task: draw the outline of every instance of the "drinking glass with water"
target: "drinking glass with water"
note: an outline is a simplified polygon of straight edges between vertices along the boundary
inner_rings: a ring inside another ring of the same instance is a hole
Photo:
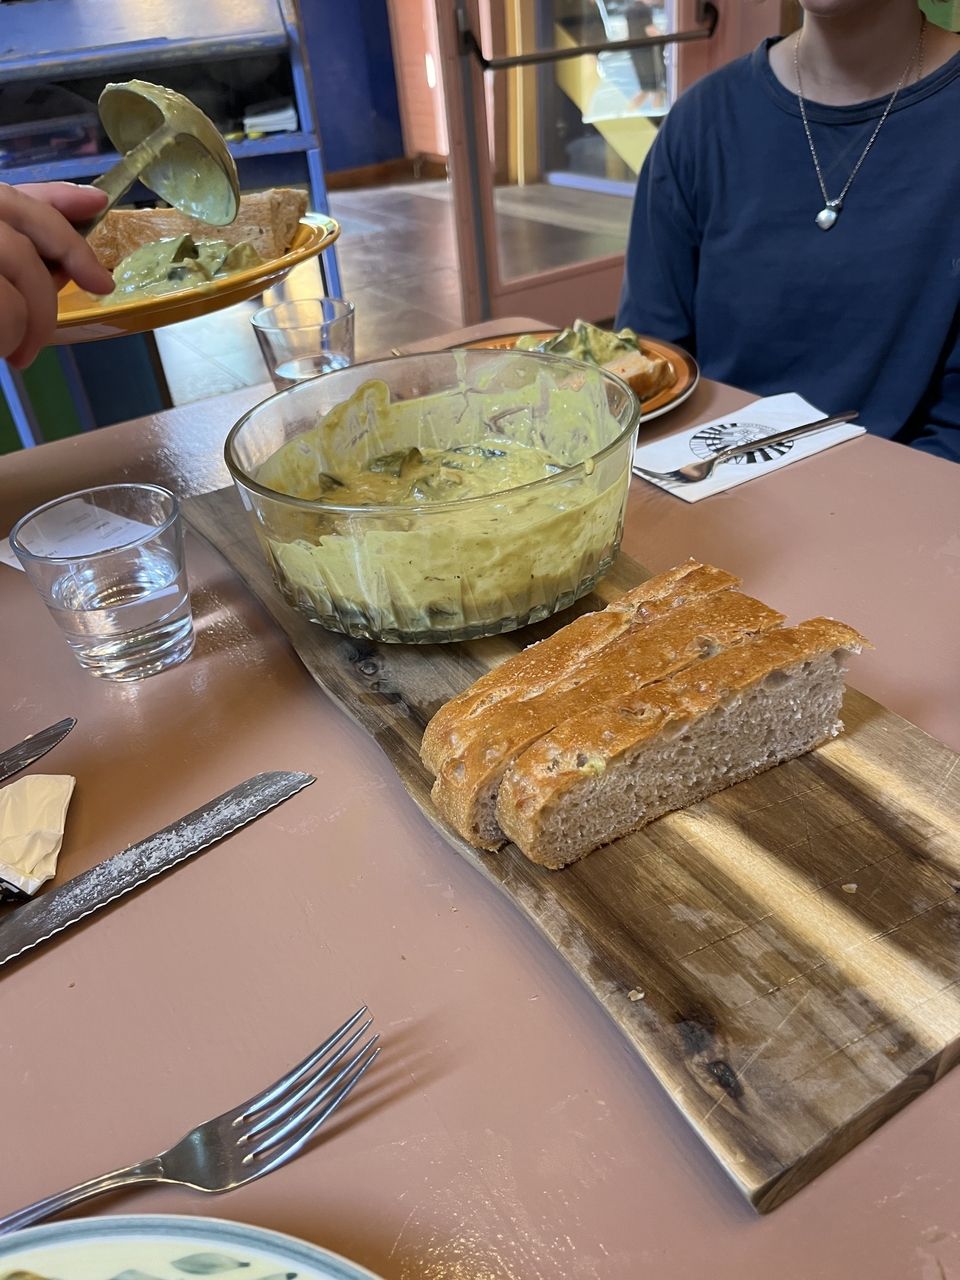
[[[257,311],[251,321],[272,380],[279,391],[297,383],[352,364],[354,360],[354,305],[342,299],[314,298],[287,302]]]
[[[24,570],[41,595],[80,664],[94,675],[113,680],[139,680],[185,660],[192,651],[195,636],[184,561],[182,529],[177,498],[164,488],[150,484],[116,484],[87,489],[49,502],[19,520],[9,539]]]

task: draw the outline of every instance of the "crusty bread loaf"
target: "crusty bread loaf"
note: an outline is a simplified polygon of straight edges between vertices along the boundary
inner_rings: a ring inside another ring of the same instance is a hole
[[[436,713],[425,735],[424,757],[437,774],[432,793],[440,812],[461,835],[480,848],[494,849],[510,838],[533,860],[555,869],[657,817],[808,750],[837,733],[846,655],[868,643],[847,625],[822,617],[785,630],[782,615],[732,588],[737,580],[710,566],[691,561],[642,585],[601,612],[584,616],[495,669]]]
[[[307,193],[293,188],[276,188],[241,196],[237,219],[227,226],[213,226],[169,208],[112,210],[90,235],[89,240],[102,264],[111,271],[132,251],[152,241],[188,234],[199,240],[225,240],[232,245],[245,241],[250,243],[265,260],[277,258],[290,247],[307,206]]]
[[[505,839],[496,816],[497,793],[503,776],[523,751],[564,721],[598,705],[615,704],[654,681],[661,680],[755,634],[781,625],[783,615],[733,589],[694,597],[639,626],[632,627],[604,647],[594,659],[565,672],[534,697],[504,699],[473,714],[469,722],[451,735],[457,747],[442,759],[431,795],[450,824],[472,844],[495,850]]]
[[[437,774],[444,759],[464,744],[472,718],[494,705],[508,699],[526,699],[534,697],[596,655],[633,626],[642,625],[692,599],[738,586],[740,580],[729,573],[692,560],[651,578],[611,604],[607,609],[581,616],[546,639],[523,650],[483,676],[462,693],[442,706],[427,724],[421,744],[421,758],[433,774]]]
[[[565,719],[514,759],[498,791],[495,814],[502,830],[532,861],[557,869],[674,809],[687,806],[719,790],[805,752],[837,734],[846,656],[859,651],[864,639],[844,624],[820,617],[793,628],[766,632],[708,659],[671,678]]]
[[[628,383],[640,400],[650,399],[674,378],[674,368],[668,359],[658,355],[652,356],[640,350],[627,353],[605,363],[603,367],[621,378]]]

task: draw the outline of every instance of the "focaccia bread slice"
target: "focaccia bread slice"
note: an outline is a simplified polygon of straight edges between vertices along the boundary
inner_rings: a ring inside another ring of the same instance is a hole
[[[782,624],[784,615],[737,591],[723,591],[700,598],[696,597],[642,627],[634,628],[606,646],[584,670],[572,673],[548,686],[539,696],[521,700],[508,699],[490,706],[474,718],[464,746],[444,758],[432,790],[433,800],[447,821],[469,842],[481,848],[496,849],[506,840],[496,815],[497,795],[502,777],[524,750],[564,721],[594,707],[620,703],[624,697],[684,669],[696,665],[722,649]]]
[[[153,241],[189,234],[196,240],[225,240],[232,245],[245,241],[250,243],[265,260],[275,259],[288,250],[296,234],[297,227],[307,208],[307,192],[292,188],[276,188],[242,195],[237,218],[227,226],[214,226],[170,208],[112,210],[88,237],[99,259],[111,271],[130,253]]]
[[[675,378],[675,372],[673,366],[669,360],[659,355],[653,355],[639,350],[621,355],[605,363],[603,367],[626,381],[641,401],[650,399]]]
[[[808,751],[842,731],[839,716],[847,657],[868,642],[847,624],[818,617],[792,628],[765,632],[645,689],[625,693],[616,703],[591,708],[564,719],[514,759],[499,788],[496,803],[497,824],[528,858],[549,868],[559,868],[670,811],[689,806],[715,792]]]
[[[740,579],[724,571],[691,559],[680,565],[653,577],[610,604],[606,609],[583,615],[549,637],[522,650],[473,683],[469,688],[443,705],[426,725],[421,746],[421,759],[435,776],[445,758],[463,748],[472,727],[471,720],[489,707],[509,699],[521,700],[535,697],[601,652],[606,646],[636,626],[645,624],[694,598],[740,586]]]

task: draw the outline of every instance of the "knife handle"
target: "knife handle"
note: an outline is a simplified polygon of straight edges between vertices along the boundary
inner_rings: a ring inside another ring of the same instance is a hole
[[[0,1219],[0,1235],[14,1231],[61,1212],[88,1199],[135,1184],[164,1181],[161,1163],[156,1156],[146,1161],[111,1172],[40,1200]]]

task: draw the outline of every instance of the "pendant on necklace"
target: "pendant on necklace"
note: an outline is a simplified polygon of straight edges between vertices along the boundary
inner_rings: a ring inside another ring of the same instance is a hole
[[[829,230],[835,223],[839,215],[839,208],[829,203],[817,214],[815,221],[818,227],[824,231]]]

